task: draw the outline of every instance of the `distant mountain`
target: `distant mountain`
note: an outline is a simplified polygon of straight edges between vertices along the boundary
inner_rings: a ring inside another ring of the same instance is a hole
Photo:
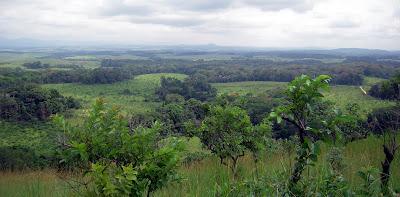
[[[70,42],[54,41],[30,39],[23,38],[19,39],[8,39],[0,37],[0,50],[5,50],[9,49],[14,50],[34,50],[38,48],[42,48],[51,49],[55,51],[65,50],[68,51],[101,51],[105,50],[110,51],[128,51],[133,50],[141,51],[152,50],[156,51],[160,50],[165,51],[169,51],[177,53],[184,52],[200,52],[213,53],[217,52],[220,54],[228,53],[243,54],[271,55],[288,56],[308,56],[312,57],[321,56],[341,57],[358,56],[382,57],[393,56],[400,56],[400,51],[391,51],[376,49],[350,48],[325,49],[307,48],[272,48],[250,47],[224,46],[220,46],[215,44],[195,45],[128,45],[106,44],[91,42]]]

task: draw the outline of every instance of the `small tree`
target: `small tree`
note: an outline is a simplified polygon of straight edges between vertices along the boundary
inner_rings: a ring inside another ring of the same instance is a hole
[[[246,149],[246,138],[252,131],[252,127],[250,119],[245,110],[235,107],[228,106],[226,107],[216,106],[211,108],[209,115],[203,120],[200,130],[200,138],[202,142],[211,152],[219,157],[222,164],[229,165],[223,161],[227,158],[231,160],[232,164],[230,167],[235,177],[236,176],[237,164],[238,159],[243,156]]]
[[[306,75],[302,75],[289,83],[286,93],[286,104],[275,108],[273,112],[270,113],[270,118],[274,119],[279,123],[284,120],[294,125],[297,129],[296,135],[298,136],[300,145],[297,153],[296,162],[294,165],[294,169],[289,180],[289,189],[293,192],[296,184],[301,179],[301,175],[307,165],[317,160],[318,152],[318,148],[317,144],[313,143],[313,140],[318,138],[324,132],[327,134],[334,134],[320,127],[322,125],[328,126],[330,121],[325,119],[329,117],[322,116],[319,118],[315,118],[315,114],[321,113],[319,104],[323,97],[320,90],[329,88],[328,84],[331,78],[326,75],[321,75],[314,79],[313,79]]]
[[[74,167],[85,172],[84,176],[94,183],[95,188],[92,192],[96,195],[107,196],[140,196],[147,195],[174,179],[180,158],[179,154],[182,149],[180,141],[173,139],[160,140],[159,133],[164,129],[162,125],[156,122],[150,128],[140,127],[130,130],[127,123],[120,114],[118,108],[107,108],[103,100],[97,100],[88,114],[82,127],[72,127],[68,126],[62,117],[55,116],[55,121],[61,125],[65,133],[65,137],[62,143],[63,163],[76,164]]]

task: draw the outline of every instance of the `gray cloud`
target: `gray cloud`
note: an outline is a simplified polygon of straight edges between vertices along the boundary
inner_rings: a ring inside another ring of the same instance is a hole
[[[330,23],[330,27],[335,28],[353,28],[361,26],[357,23],[353,21],[349,20],[337,20],[335,21],[334,21]]]
[[[129,22],[137,24],[149,24],[162,25],[174,27],[190,27],[199,25],[203,24],[207,21],[206,20],[198,18],[182,17],[178,17],[158,16],[154,16],[150,17],[131,17],[129,18]]]
[[[230,0],[166,0],[166,4],[173,8],[186,10],[193,11],[210,11],[224,9],[230,6],[234,1]]]
[[[278,11],[284,9],[290,9],[292,10],[301,12],[306,11],[312,9],[313,5],[313,4],[306,0],[242,0],[243,3],[252,6],[268,11]]]
[[[144,15],[148,15],[152,13],[153,11],[152,9],[146,6],[129,6],[117,5],[119,6],[107,7],[105,8],[100,10],[99,13],[100,15],[109,16],[128,15],[139,15],[143,16]]]

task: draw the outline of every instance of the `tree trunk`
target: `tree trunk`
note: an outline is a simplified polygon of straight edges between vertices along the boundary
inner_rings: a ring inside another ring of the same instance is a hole
[[[389,190],[388,185],[390,178],[390,172],[391,162],[392,162],[394,158],[395,150],[391,150],[387,145],[383,145],[383,148],[385,156],[385,160],[382,162],[381,163],[382,170],[380,174],[381,184],[381,189],[384,195],[389,194]]]
[[[232,169],[234,180],[238,179],[237,178],[237,163],[238,157],[232,157]]]
[[[301,178],[302,173],[305,169],[307,163],[309,152],[310,151],[308,147],[306,148],[302,147],[305,142],[305,134],[304,130],[299,130],[300,146],[301,147],[298,153],[297,152],[297,157],[296,162],[295,162],[293,171],[291,175],[289,185],[289,189],[293,191],[294,187]]]

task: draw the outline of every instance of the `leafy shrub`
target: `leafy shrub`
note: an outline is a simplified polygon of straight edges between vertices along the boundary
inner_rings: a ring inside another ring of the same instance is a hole
[[[168,140],[160,140],[160,134],[164,128],[160,123],[155,122],[152,127],[147,128],[140,126],[132,130],[128,129],[128,124],[120,114],[118,108],[107,108],[103,100],[97,100],[90,111],[83,126],[74,128],[69,126],[62,117],[56,116],[55,120],[63,128],[67,138],[62,149],[63,162],[75,165],[78,169],[89,172],[87,175],[89,179],[94,181],[95,189],[88,192],[93,192],[97,195],[112,196],[142,196],[150,193],[162,187],[170,181],[176,180],[176,169],[180,160],[180,153],[183,147],[181,142],[173,137]]]

